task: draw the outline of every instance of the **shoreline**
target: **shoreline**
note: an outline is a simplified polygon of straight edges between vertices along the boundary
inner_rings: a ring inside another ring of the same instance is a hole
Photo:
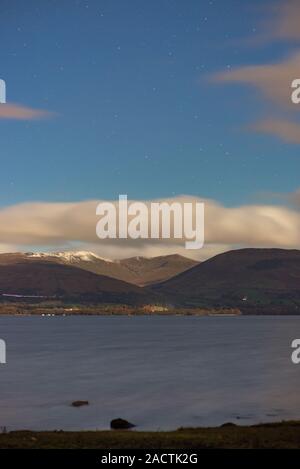
[[[13,313],[1,312],[0,310],[0,317],[43,317],[47,318],[52,317],[107,317],[129,317],[186,317],[213,317],[217,318],[250,317],[296,317],[300,315],[295,313],[276,313],[272,312],[268,313],[263,312],[251,313],[228,314],[200,313],[149,313],[141,312],[137,313],[103,312],[89,312],[67,313],[33,313],[27,312]]]
[[[46,304],[23,302],[6,302],[0,304],[0,316],[40,316],[44,317],[59,316],[65,317],[68,316],[150,316],[228,316],[232,317],[241,315],[241,311],[237,308],[225,307],[207,308],[209,307],[178,307],[176,306],[168,307],[156,305],[141,305],[111,304],[67,304],[54,302]]]
[[[206,305],[174,305],[142,304],[106,303],[89,303],[54,301],[17,301],[0,301],[0,316],[63,316],[135,316],[200,316],[223,317],[252,316],[299,316],[299,310],[295,309],[281,307],[263,306],[247,308],[241,308],[237,306],[223,305],[210,306]]]
[[[89,431],[66,431],[60,430],[35,432],[30,430],[14,431],[0,434],[0,449],[103,449],[122,449],[129,448],[152,449],[159,448],[163,449],[174,448],[200,449],[239,448],[249,449],[262,448],[300,448],[300,421],[284,421],[246,426],[237,425],[229,422],[217,427],[206,427],[182,428],[172,431],[163,431],[151,432],[147,431],[113,430]]]

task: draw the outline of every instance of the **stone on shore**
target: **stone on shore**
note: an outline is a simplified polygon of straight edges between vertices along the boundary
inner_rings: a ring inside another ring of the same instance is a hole
[[[116,419],[113,419],[110,423],[111,429],[117,430],[134,428],[136,426],[126,420],[119,418]]]

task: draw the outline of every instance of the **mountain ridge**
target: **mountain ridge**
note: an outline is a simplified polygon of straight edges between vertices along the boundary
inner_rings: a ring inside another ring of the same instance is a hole
[[[280,307],[293,313],[300,311],[300,250],[290,249],[291,250],[272,248],[244,248],[219,254],[166,281],[151,286],[152,289],[181,304],[204,306],[213,306],[238,307],[246,312],[258,309],[264,310],[277,311]]]
[[[41,261],[73,266],[87,271],[117,279],[140,286],[145,286],[165,280],[197,264],[194,260],[175,254],[174,255],[160,256],[150,258],[138,256],[126,259],[114,260],[103,258],[90,251],[62,251],[49,253],[45,252],[9,253],[0,254],[0,264],[23,262],[36,262]]]
[[[120,280],[90,272],[72,266],[42,261],[22,262],[6,264],[0,264],[0,295],[3,299],[16,298],[14,297],[54,299],[56,300],[88,303],[103,303],[142,304],[150,302],[155,298],[155,294],[135,285]]]

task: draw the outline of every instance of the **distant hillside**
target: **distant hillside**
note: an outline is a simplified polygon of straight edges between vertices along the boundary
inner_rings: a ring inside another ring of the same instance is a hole
[[[133,257],[119,261],[121,266],[125,267],[128,274],[127,281],[140,285],[148,285],[160,282],[170,278],[177,274],[185,271],[198,264],[198,262],[180,255],[174,254],[175,255],[160,256],[151,258],[139,257]]]
[[[172,302],[190,305],[213,306],[232,306],[241,308],[245,312],[278,312],[300,313],[300,250],[268,249],[241,249],[220,254],[162,283],[154,285],[152,288],[161,293]]]
[[[16,295],[39,297],[56,298],[66,300],[113,303],[129,303],[127,304],[147,303],[153,299],[153,294],[144,289],[122,281],[83,270],[75,267],[57,264],[53,262],[45,262],[40,260],[28,262],[15,262],[10,258],[10,263],[3,264],[3,257],[0,265],[0,295],[4,298],[12,298]]]
[[[134,257],[117,261],[102,258],[91,252],[85,251],[75,251],[67,252],[45,253],[26,253],[0,254],[0,264],[9,264],[19,262],[33,262],[40,261],[73,266],[98,274],[118,279],[130,283],[141,286],[147,285],[165,280],[198,264],[197,262],[179,255],[169,255],[150,258],[142,257]]]
[[[144,258],[131,258],[116,262],[112,262],[86,252],[51,255],[45,254],[0,254],[0,294],[2,298],[10,298],[2,295],[19,295],[58,298],[68,301],[98,303],[155,304],[165,304],[177,306],[213,308],[236,308],[247,314],[300,314],[300,250],[266,249],[240,249],[221,254],[199,264],[179,256],[163,256],[150,259]],[[123,274],[132,281],[150,284],[143,288],[112,276]],[[187,270],[166,280],[160,280],[183,268]],[[188,269],[190,261],[194,266]],[[150,285],[155,278],[157,283]],[[108,275],[103,275],[104,270]]]

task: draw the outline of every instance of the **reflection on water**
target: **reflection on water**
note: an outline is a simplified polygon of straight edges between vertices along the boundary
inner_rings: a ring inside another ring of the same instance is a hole
[[[196,426],[217,425],[229,421],[242,424],[276,420],[300,418],[300,399],[298,391],[300,384],[300,365],[292,365],[290,344],[294,338],[300,337],[300,317],[174,317],[0,317],[0,337],[7,342],[7,365],[0,365],[0,425],[12,429],[97,429],[108,428],[110,420],[117,417],[125,418],[138,425],[138,429],[172,429],[181,426]],[[91,405],[75,409],[69,405],[73,400],[88,400]]]

